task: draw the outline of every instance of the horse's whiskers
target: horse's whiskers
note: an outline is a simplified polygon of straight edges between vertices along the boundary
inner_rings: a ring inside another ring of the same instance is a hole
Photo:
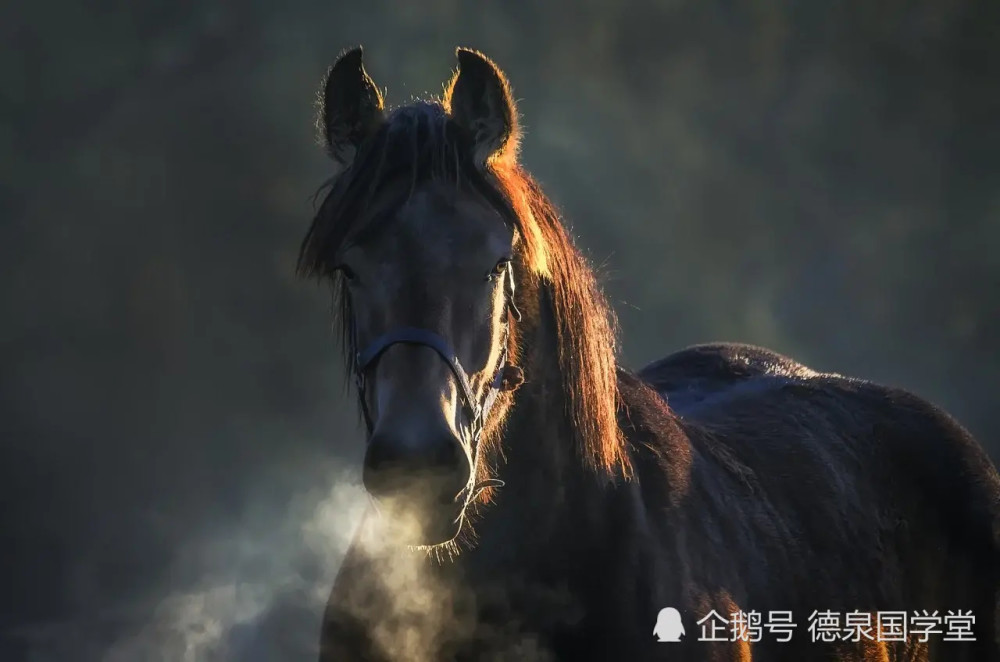
[[[494,478],[490,478],[477,483],[469,491],[470,496],[469,497],[467,503],[473,503],[483,491],[490,488],[499,488],[505,486],[505,482],[499,479]]]
[[[502,480],[494,478],[490,478],[480,482],[475,485],[473,489],[475,491],[480,491],[483,489],[490,487],[501,487],[505,486],[505,482]]]

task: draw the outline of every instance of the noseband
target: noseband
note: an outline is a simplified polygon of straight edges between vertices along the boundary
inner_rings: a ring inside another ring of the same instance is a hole
[[[369,438],[375,426],[367,404],[366,391],[366,374],[389,347],[399,343],[429,347],[434,350],[446,363],[454,375],[461,391],[462,404],[468,418],[472,442],[478,443],[490,411],[499,393],[508,388],[506,376],[509,368],[507,364],[510,317],[520,322],[521,316],[513,300],[514,285],[512,270],[508,265],[504,279],[505,308],[503,314],[504,327],[501,354],[493,380],[482,402],[477,401],[469,377],[448,340],[436,332],[423,328],[404,326],[393,329],[376,338],[354,356],[355,383]],[[352,346],[355,346],[356,329],[352,324]]]

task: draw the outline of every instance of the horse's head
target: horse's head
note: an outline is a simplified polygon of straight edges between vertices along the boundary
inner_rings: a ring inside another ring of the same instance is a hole
[[[362,480],[382,511],[412,545],[449,542],[460,530],[466,508],[485,484],[479,461],[482,432],[496,427],[508,403],[500,394],[518,374],[511,366],[517,309],[514,303],[518,236],[511,206],[492,181],[494,161],[512,158],[516,147],[516,114],[506,80],[493,63],[475,52],[459,50],[459,66],[442,103],[416,102],[387,114],[377,87],[363,68],[360,48],[343,54],[329,72],[321,91],[320,130],[338,173],[303,246],[304,264],[333,278],[341,298],[347,350],[368,432]]]

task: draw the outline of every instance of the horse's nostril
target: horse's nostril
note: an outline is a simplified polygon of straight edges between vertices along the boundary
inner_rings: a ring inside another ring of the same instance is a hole
[[[452,436],[443,436],[436,439],[417,442],[377,432],[370,439],[364,462],[363,481],[367,490],[375,496],[386,496],[399,493],[424,492],[428,497],[439,498],[445,496],[452,497],[462,490],[468,479],[471,468],[459,441]]]
[[[456,440],[450,438],[433,445],[430,461],[433,469],[437,469],[447,471],[452,471],[458,469],[466,459],[460,443]]]

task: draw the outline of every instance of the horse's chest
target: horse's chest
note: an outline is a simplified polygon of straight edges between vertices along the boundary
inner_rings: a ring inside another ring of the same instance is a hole
[[[452,595],[463,596],[457,600],[465,606],[469,627],[465,630],[473,635],[461,648],[483,654],[500,655],[499,659],[528,659],[541,661],[563,659],[556,649],[579,629],[586,617],[586,606],[579,595],[561,578],[500,567],[488,568],[465,567],[449,589]],[[513,651],[522,651],[517,656]]]

